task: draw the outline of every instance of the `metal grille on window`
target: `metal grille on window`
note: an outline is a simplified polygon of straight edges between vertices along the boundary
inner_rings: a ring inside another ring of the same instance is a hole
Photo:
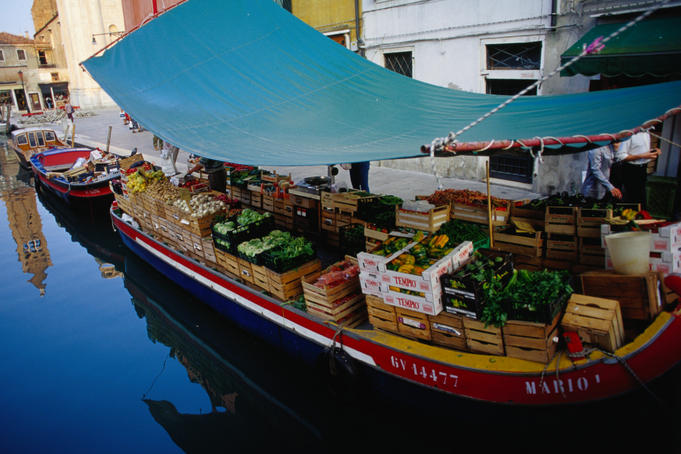
[[[501,44],[487,45],[487,70],[513,69],[536,70],[540,69],[541,59],[541,42],[530,42],[528,43],[521,43]]]
[[[388,53],[384,54],[385,63],[385,67],[388,69],[408,77],[412,77],[412,52],[397,52],[395,53]]]

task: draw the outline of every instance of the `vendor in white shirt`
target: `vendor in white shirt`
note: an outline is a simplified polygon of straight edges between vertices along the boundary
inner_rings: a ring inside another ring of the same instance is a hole
[[[616,160],[622,163],[622,189],[624,201],[630,203],[640,203],[642,208],[645,209],[646,199],[646,187],[648,163],[658,157],[660,153],[660,148],[650,148],[651,143],[650,134],[647,132],[641,132],[632,135],[630,139],[622,142],[616,155]]]

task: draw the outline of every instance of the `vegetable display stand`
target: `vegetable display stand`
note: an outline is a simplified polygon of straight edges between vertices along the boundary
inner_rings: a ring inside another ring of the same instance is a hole
[[[464,329],[467,345],[470,351],[480,353],[503,356],[505,352],[502,332],[502,328],[491,325],[486,326],[483,322],[464,316],[463,321]]]
[[[577,294],[573,294],[570,299],[560,325],[564,332],[576,332],[583,343],[595,345],[609,352],[613,352],[624,343],[624,333],[622,316],[618,300],[607,299]]]
[[[482,206],[474,205],[468,205],[457,203],[452,203],[451,208],[451,218],[485,225],[489,225],[489,213],[487,205]],[[503,206],[492,206],[491,215],[492,213],[492,225],[497,226],[504,225],[508,223],[510,212],[510,202]]]
[[[577,236],[584,238],[600,238],[602,224],[608,224],[613,218],[613,213],[612,209],[581,208],[577,208]]]
[[[543,363],[548,363],[555,355],[557,348],[557,344],[558,324],[562,313],[557,313],[550,323],[543,323],[513,320],[508,320],[502,329],[504,341],[506,356],[528,360]]]
[[[545,232],[562,235],[576,235],[576,225],[577,207],[547,206],[545,214]]]
[[[396,311],[397,328],[399,333],[400,334],[406,337],[430,341],[432,337],[428,316],[422,313],[398,307],[397,306]]]
[[[428,317],[430,324],[432,343],[464,351],[468,350],[463,322],[464,316],[452,314],[445,312],[441,312],[440,314]]]
[[[625,275],[616,273],[612,271],[603,270],[583,273],[580,275],[582,292],[583,294],[596,297],[605,297],[615,299],[619,302],[621,312],[623,319],[642,320],[648,320],[657,315],[662,308],[663,300],[660,292],[662,277],[659,273],[653,272],[637,275]]]
[[[385,303],[381,297],[366,294],[365,298],[367,309],[369,322],[375,328],[394,333],[398,333],[397,322],[396,308]]]
[[[427,212],[421,212],[409,210],[396,206],[396,218],[395,222],[396,226],[409,228],[434,233],[440,228],[440,226],[448,221],[450,216],[450,205],[432,208]]]
[[[283,301],[288,301],[297,297],[303,293],[301,279],[308,275],[313,274],[321,270],[321,263],[317,258],[296,268],[282,273],[267,269],[267,273],[269,282],[270,293],[277,297]]]

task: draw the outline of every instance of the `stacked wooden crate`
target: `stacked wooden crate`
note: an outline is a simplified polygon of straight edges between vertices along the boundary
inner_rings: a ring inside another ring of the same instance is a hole
[[[577,232],[579,253],[578,256],[578,262],[583,265],[590,265],[603,268],[605,265],[605,250],[602,245],[601,238],[601,225],[609,223],[613,217],[613,209],[582,208],[577,209]]]
[[[559,268],[562,264],[567,268],[577,261],[578,254],[577,225],[577,207],[549,206],[546,208],[545,225],[546,236],[547,235],[545,256],[547,260],[552,260],[554,267]]]

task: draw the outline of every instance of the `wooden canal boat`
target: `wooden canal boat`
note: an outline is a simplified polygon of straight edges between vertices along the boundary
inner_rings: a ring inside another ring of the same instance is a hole
[[[29,160],[36,182],[66,201],[83,200],[95,200],[109,197],[113,197],[109,182],[120,177],[118,157],[114,155],[102,158],[92,159],[93,150],[86,148],[59,148],[34,154]]]
[[[361,378],[362,383],[382,392],[424,396],[439,404],[446,404],[451,399],[464,398],[491,403],[527,406],[547,406],[582,403],[603,400],[631,392],[668,372],[681,360],[681,310],[661,310],[644,330],[612,352],[596,349],[580,359],[563,354],[553,356],[548,362],[532,361],[514,357],[458,350],[422,342],[378,329],[367,323],[348,328],[298,309],[292,305],[258,289],[235,274],[206,265],[190,253],[174,247],[146,232],[114,203],[110,211],[113,224],[127,247],[152,266],[223,315],[286,351],[312,365],[331,360],[349,379]]]
[[[44,151],[56,148],[67,148],[68,146],[65,142],[59,139],[55,131],[51,128],[33,127],[11,130],[9,145],[15,153],[22,167],[29,169],[31,168],[30,159],[34,154]]]

